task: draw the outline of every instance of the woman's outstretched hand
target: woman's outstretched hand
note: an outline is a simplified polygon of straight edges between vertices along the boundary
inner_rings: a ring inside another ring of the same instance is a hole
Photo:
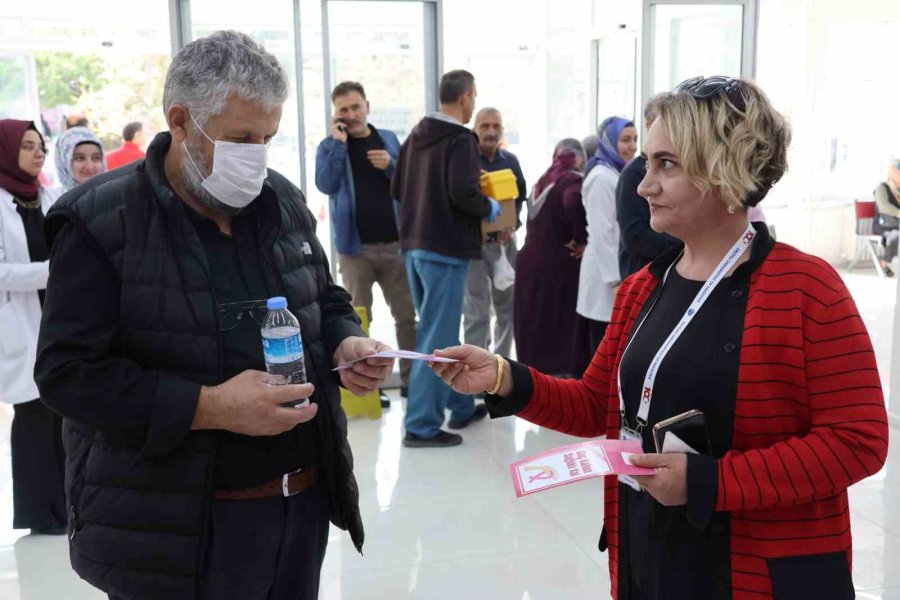
[[[435,355],[458,360],[454,363],[430,363],[432,370],[451,387],[454,391],[465,394],[481,393],[494,387],[497,381],[498,374],[497,361],[494,355],[482,348],[470,345],[463,345],[435,351]]]

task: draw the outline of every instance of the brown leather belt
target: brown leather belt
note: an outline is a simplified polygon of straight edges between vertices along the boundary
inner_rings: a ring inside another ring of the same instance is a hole
[[[315,483],[317,476],[316,467],[310,467],[286,474],[279,478],[255,487],[232,490],[214,490],[214,500],[251,500],[281,496],[286,497],[292,496],[306,490]]]

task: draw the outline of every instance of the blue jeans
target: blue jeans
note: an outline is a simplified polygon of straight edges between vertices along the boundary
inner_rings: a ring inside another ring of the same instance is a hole
[[[456,265],[410,256],[406,256],[406,263],[411,292],[419,318],[416,351],[423,353],[431,353],[436,350],[460,344],[459,335],[466,279],[467,265]],[[431,371],[425,362],[415,360],[411,372],[405,426],[406,431],[420,437],[429,438],[436,436],[444,420],[444,410],[449,409],[453,420],[462,420],[471,417],[475,409],[474,397],[455,392]]]

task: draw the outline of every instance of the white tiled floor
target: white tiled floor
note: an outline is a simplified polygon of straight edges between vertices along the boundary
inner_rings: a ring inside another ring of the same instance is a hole
[[[568,600],[608,598],[607,557],[595,549],[602,518],[602,486],[598,479],[520,499],[514,497],[507,466],[513,460],[570,442],[571,438],[512,419],[477,423],[464,432],[464,445],[446,450],[409,450],[401,448],[402,404],[397,396],[380,421],[352,420],[349,428],[367,533],[365,556],[359,556],[344,532],[333,529],[322,575],[321,600],[354,600],[415,599],[428,600]],[[0,412],[0,600],[99,600],[106,597],[79,580],[69,569],[65,538],[22,536],[27,532],[10,530],[12,506],[8,440],[11,411]],[[851,488],[854,541],[854,577],[860,600],[900,600],[900,444],[892,444],[888,464],[881,473]],[[846,277],[870,329],[885,379],[889,360],[893,282],[855,274]]]

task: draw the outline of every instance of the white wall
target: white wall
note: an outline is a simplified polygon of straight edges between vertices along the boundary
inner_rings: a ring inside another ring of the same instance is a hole
[[[775,223],[779,238],[839,265],[851,259],[855,246],[852,200],[870,198],[873,189],[884,177],[889,157],[900,148],[900,121],[897,117],[897,100],[900,96],[900,78],[896,77],[895,40],[900,38],[900,3],[881,0],[855,0],[851,2],[824,2],[820,0],[760,0],[757,78],[777,107],[788,115],[793,126],[794,140],[789,157],[790,172],[764,203],[769,218]]]

